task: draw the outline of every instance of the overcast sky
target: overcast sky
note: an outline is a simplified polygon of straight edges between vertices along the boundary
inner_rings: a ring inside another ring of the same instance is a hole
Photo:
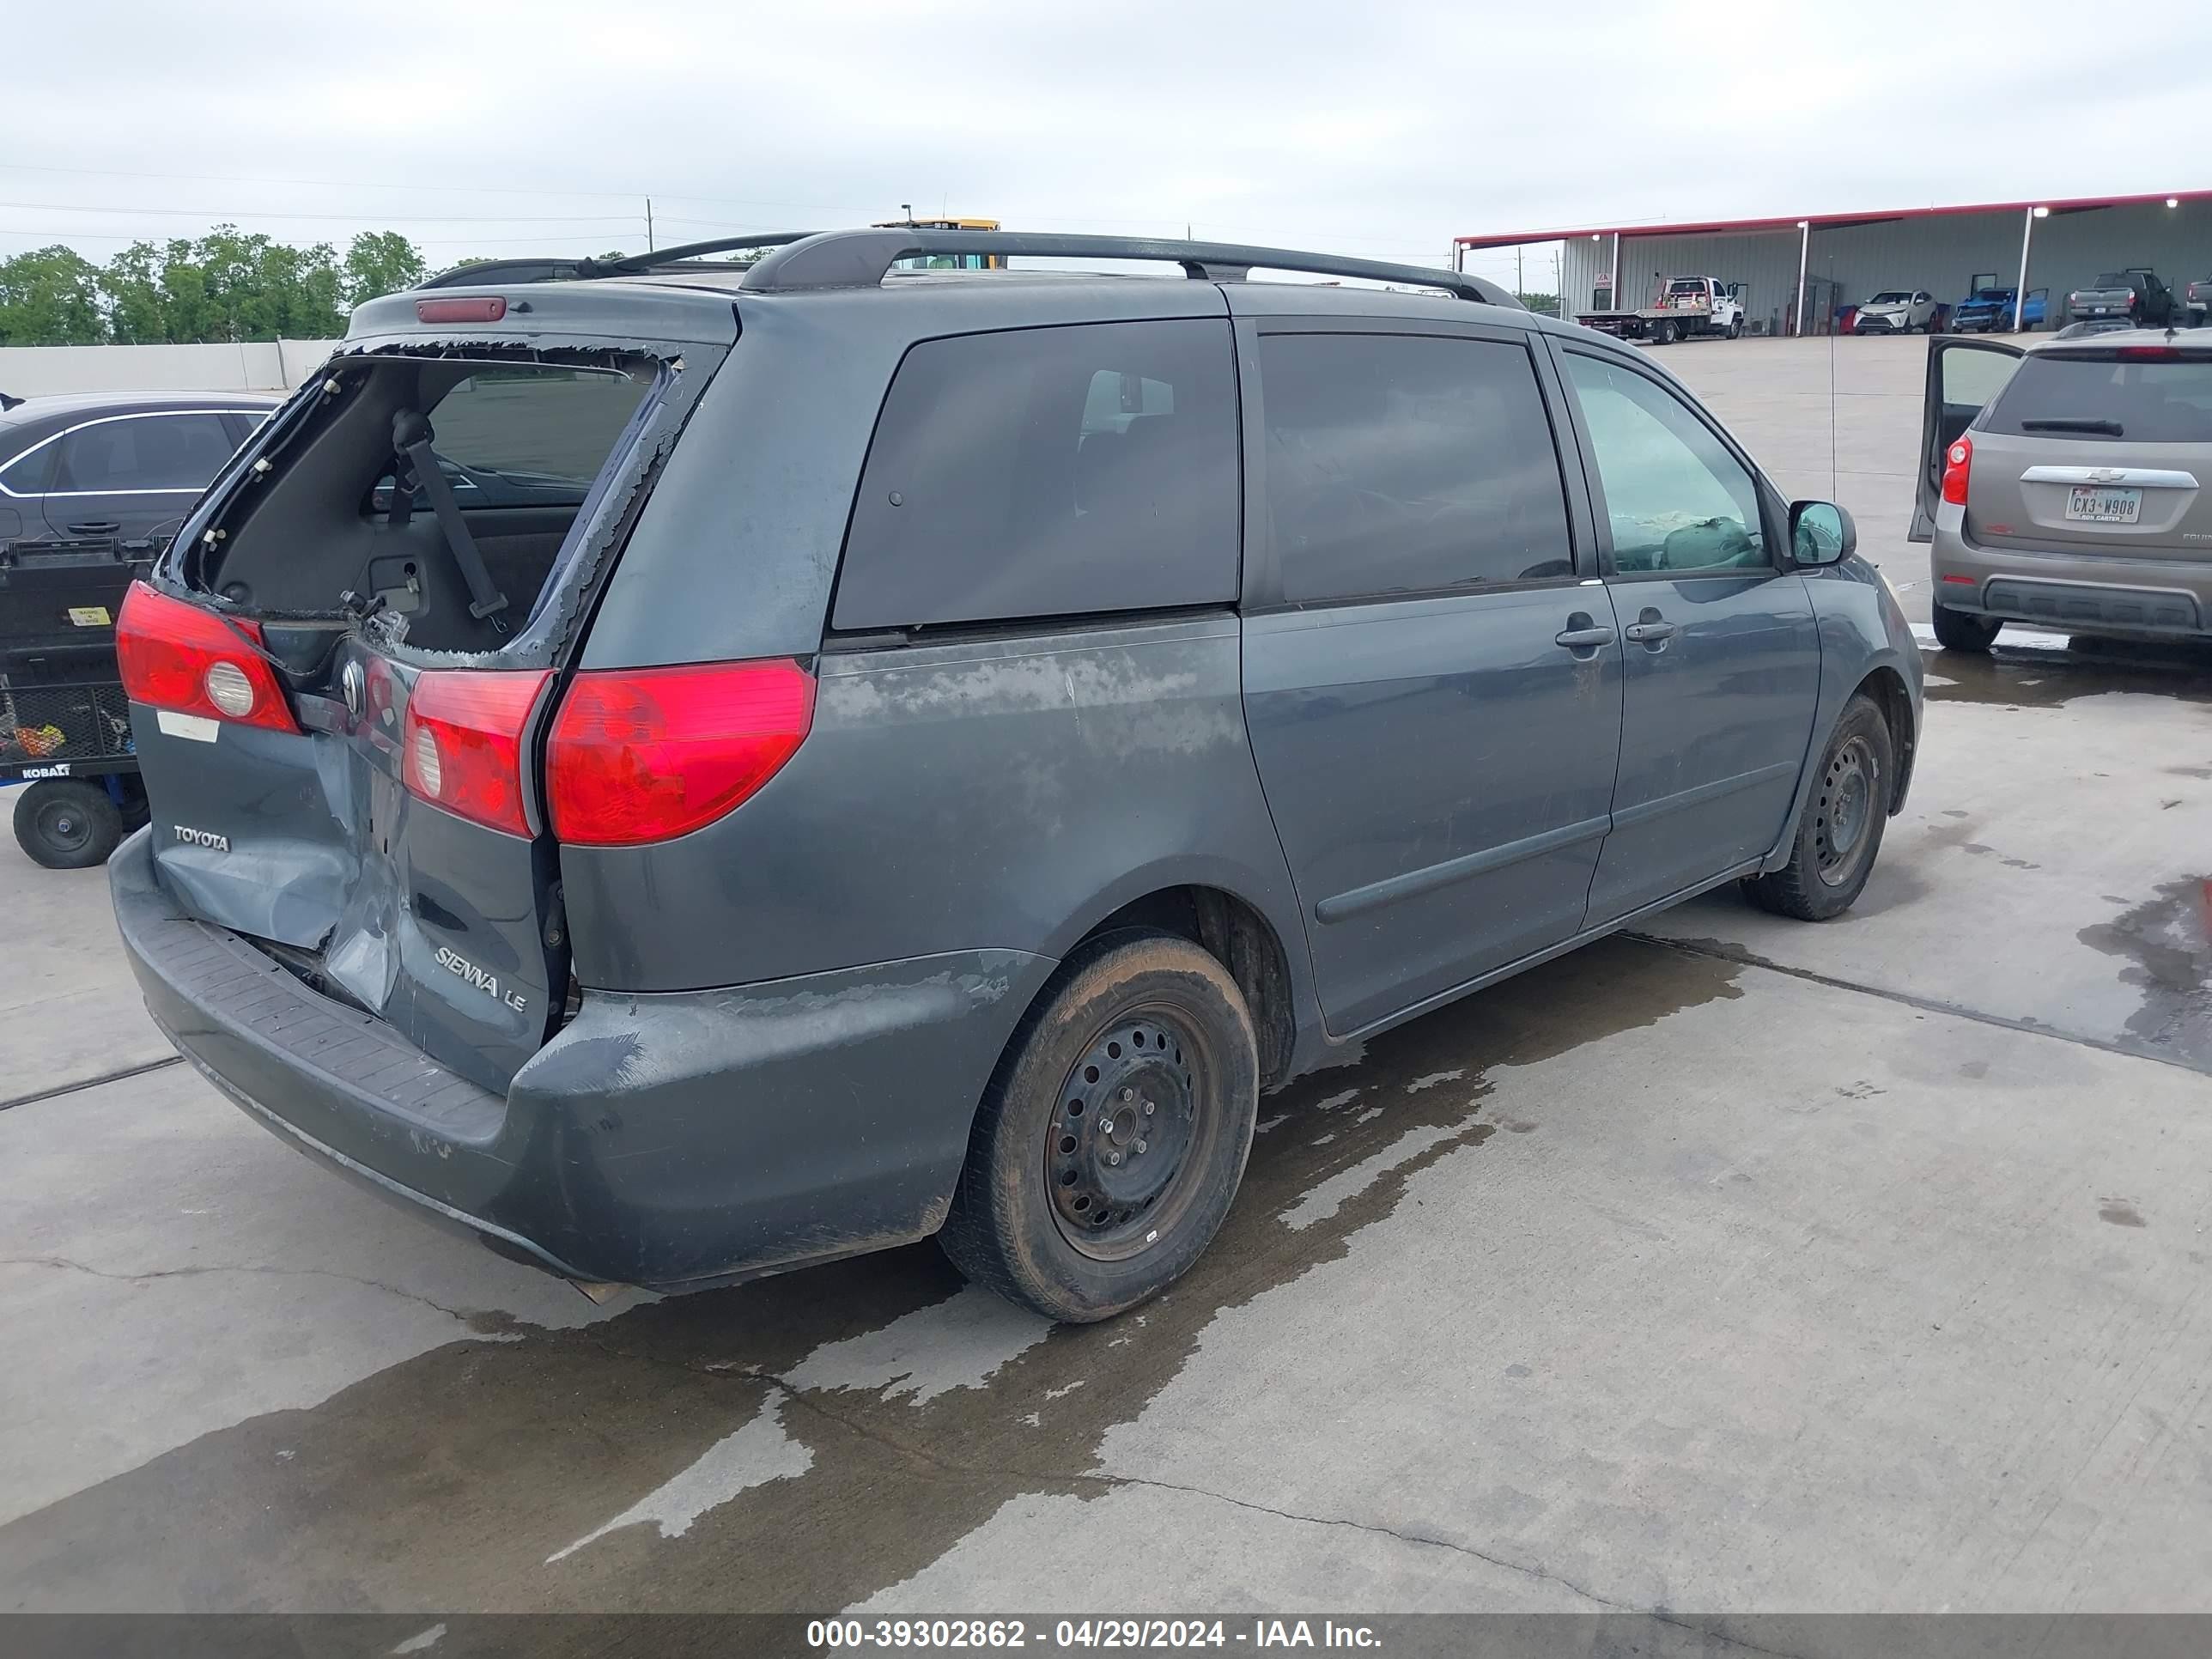
[[[391,0],[370,8],[246,0],[21,0],[8,9],[9,108],[0,143],[0,254],[62,240],[100,260],[134,239],[196,234],[221,221],[304,243],[396,228],[441,264],[471,255],[641,247],[649,193],[661,245],[746,229],[854,223],[946,210],[1028,228],[1203,235],[1442,264],[1453,234],[2212,186],[2212,8],[2154,4],[2154,36],[2082,44],[2080,0],[1959,8],[1865,3],[1820,9],[1747,4],[1522,3],[1495,21],[1480,7],[1358,0],[1051,5],[1007,0],[810,0],[764,6],[739,0]],[[1510,252],[1474,265],[1510,278]]]

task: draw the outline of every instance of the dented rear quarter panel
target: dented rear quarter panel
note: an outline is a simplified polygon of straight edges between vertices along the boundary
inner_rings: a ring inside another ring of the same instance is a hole
[[[826,653],[821,658],[813,730],[790,763],[738,811],[680,840],[640,848],[562,848],[565,893],[578,976],[588,987],[659,991],[727,985],[961,949],[1013,950],[1059,959],[1096,923],[1127,902],[1164,887],[1202,883],[1241,896],[1275,926],[1305,997],[1304,943],[1288,875],[1250,753],[1241,696],[1239,620],[1224,611],[985,640]]]

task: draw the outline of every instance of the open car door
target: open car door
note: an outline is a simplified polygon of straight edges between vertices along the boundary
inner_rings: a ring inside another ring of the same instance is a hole
[[[1930,337],[1923,408],[1923,422],[1915,507],[1909,534],[1911,542],[1931,542],[1947,447],[1966,429],[2011,377],[2024,353],[2020,347],[1995,340],[1948,335]]]

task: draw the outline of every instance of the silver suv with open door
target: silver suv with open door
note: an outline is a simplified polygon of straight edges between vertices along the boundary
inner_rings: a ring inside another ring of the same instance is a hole
[[[1931,543],[1935,633],[1947,649],[1985,651],[2007,619],[2098,635],[2212,639],[2212,498],[2200,487],[2212,477],[2212,342],[2172,331],[2136,330],[2050,343],[2028,350],[1996,341],[1940,338],[1930,343],[1917,504],[1911,538]]]

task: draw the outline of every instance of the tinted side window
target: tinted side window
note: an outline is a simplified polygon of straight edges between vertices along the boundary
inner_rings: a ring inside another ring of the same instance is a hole
[[[52,488],[63,492],[131,492],[149,490],[195,490],[204,489],[236,447],[220,415],[208,413],[154,416],[102,421],[79,428],[60,440],[58,469]]]
[[[1260,348],[1267,454],[1267,494],[1285,600],[1297,604],[1573,574],[1561,476],[1547,415],[1526,349],[1516,344],[1461,338],[1361,334],[1263,336]]]
[[[1610,526],[1616,570],[1624,573],[1725,571],[1768,565],[1755,485],[1749,473],[1713,433],[1676,398],[1648,378],[1631,369],[1571,351],[1564,358],[1590,437]]]
[[[866,629],[1224,603],[1237,596],[1240,490],[1234,367],[1228,322],[1183,320],[1082,325],[973,335],[921,343],[908,351],[887,395],[860,481],[833,611],[833,627]]]

